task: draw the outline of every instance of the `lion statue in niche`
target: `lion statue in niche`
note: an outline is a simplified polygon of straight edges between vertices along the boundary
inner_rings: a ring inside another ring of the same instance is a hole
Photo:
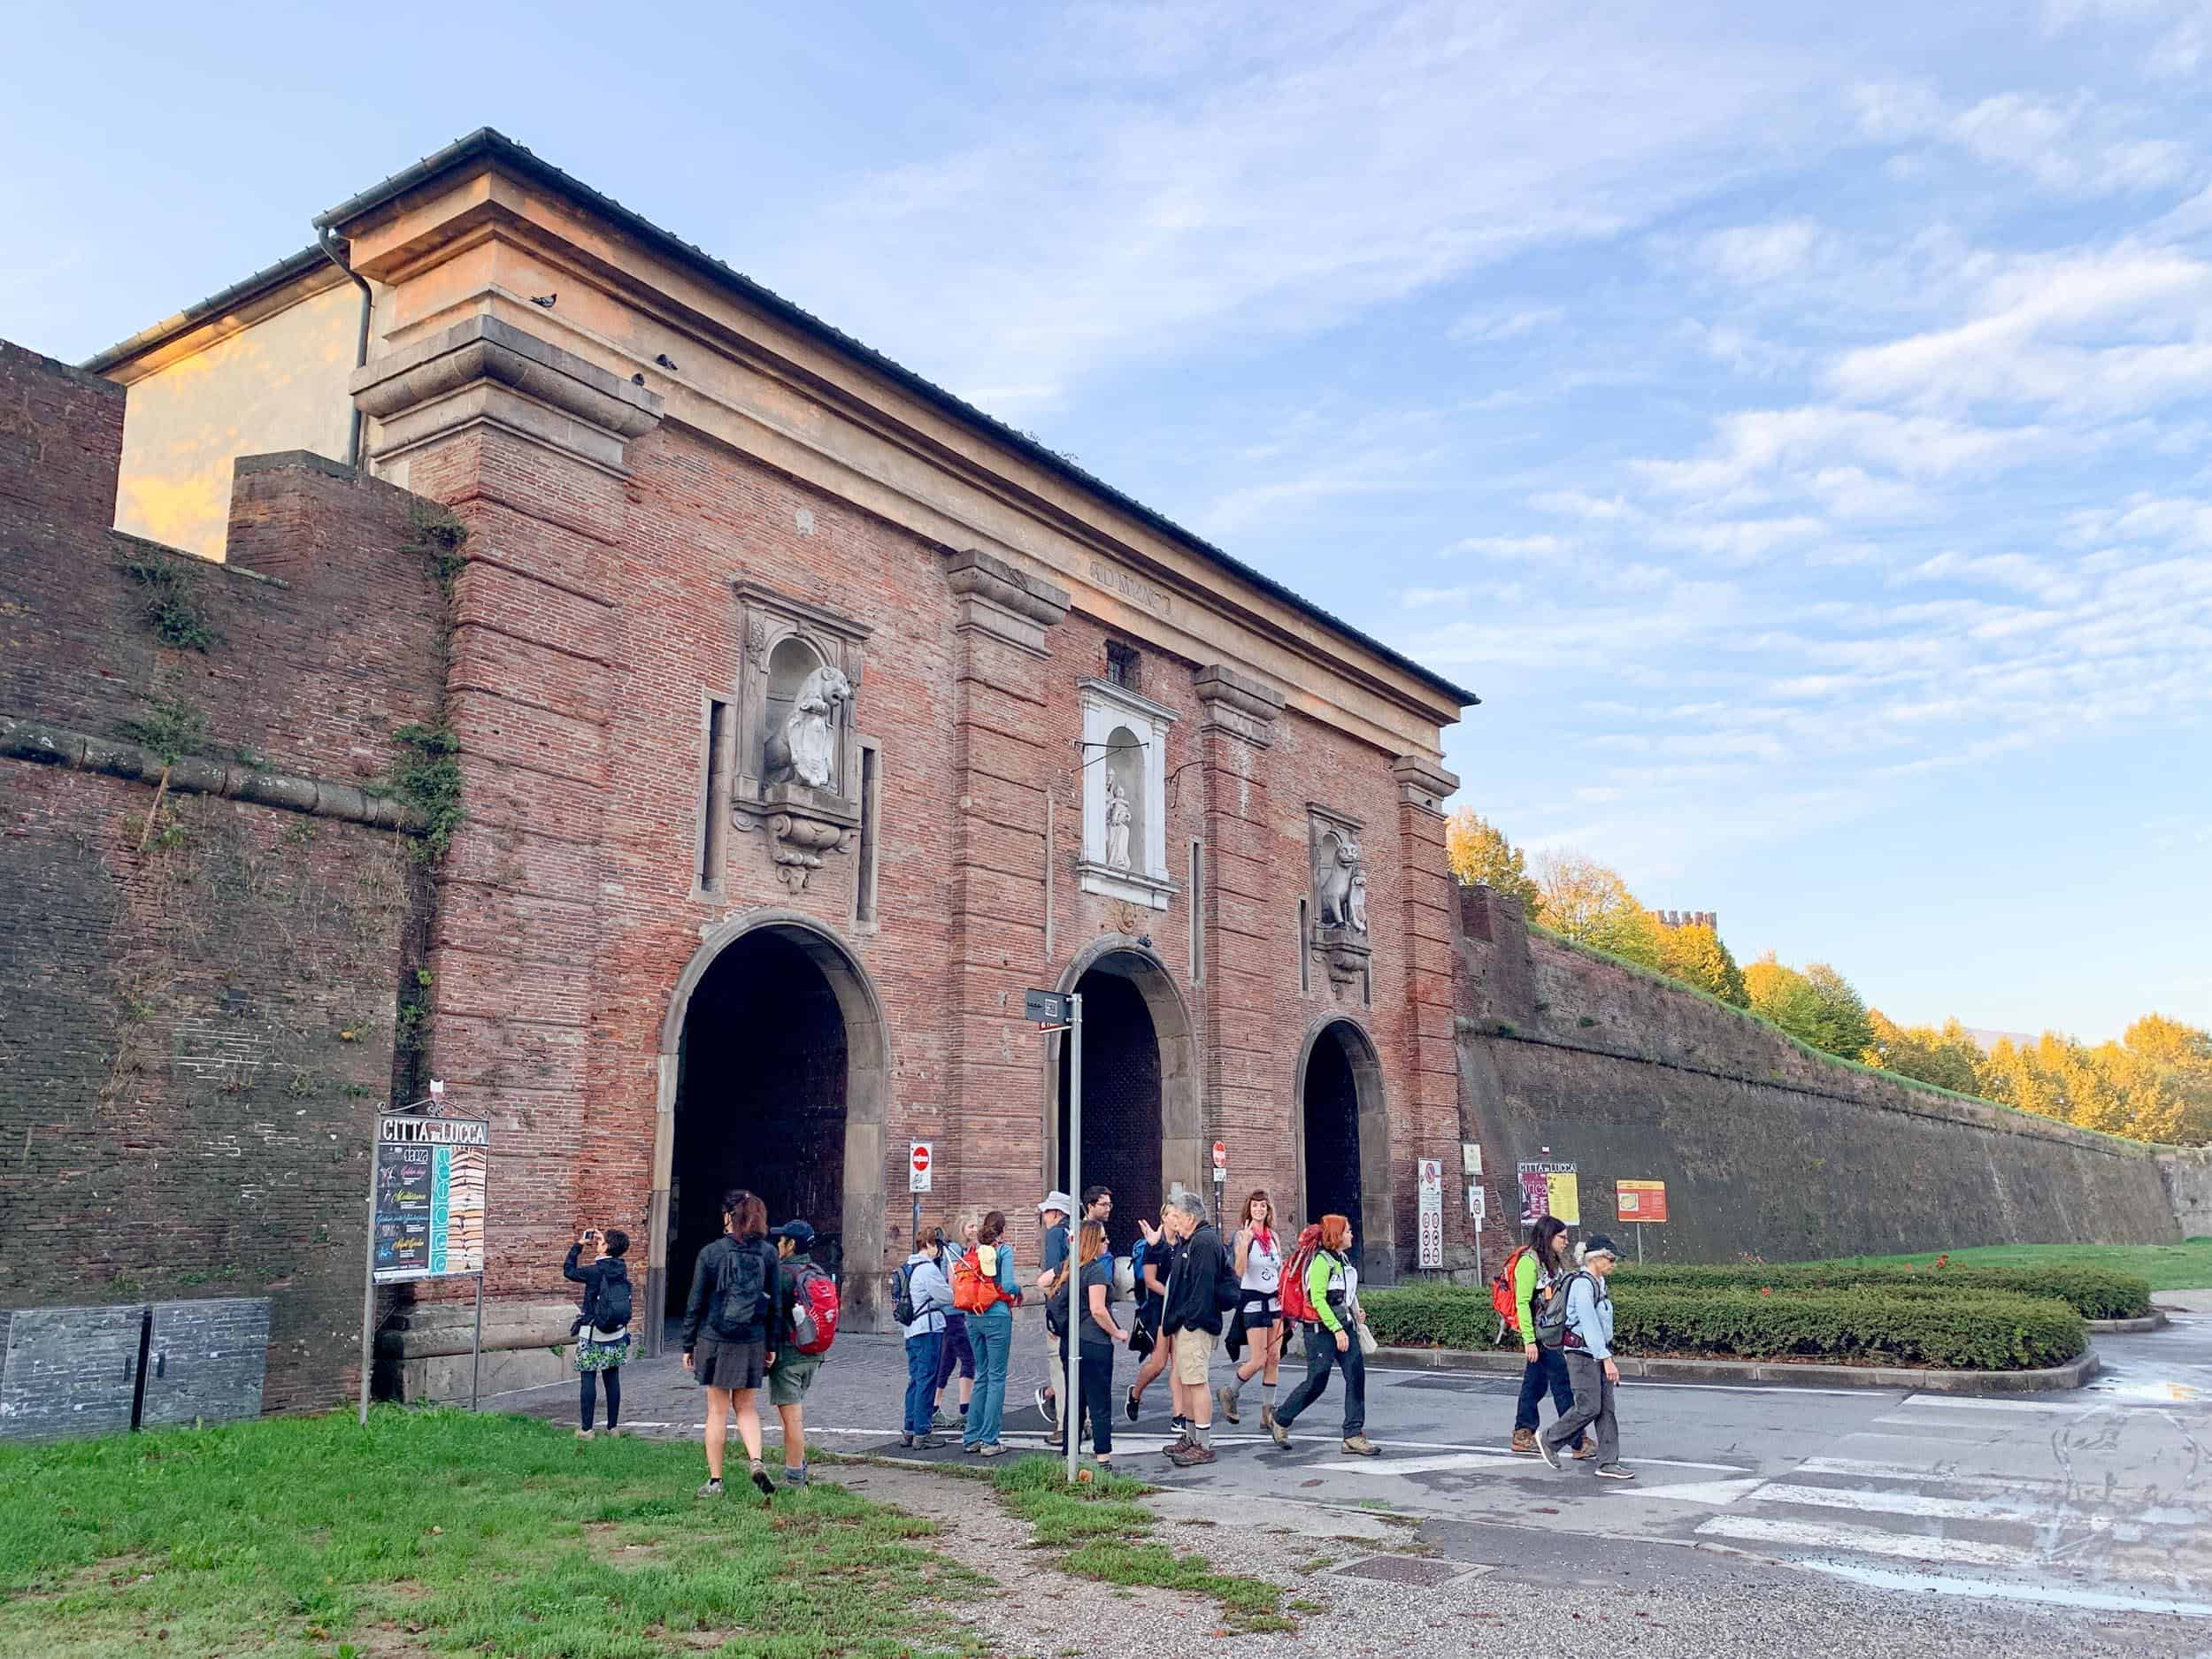
[[[1366,931],[1364,870],[1361,866],[1362,850],[1356,840],[1343,833],[1332,830],[1323,839],[1316,865],[1315,877],[1319,925],[1325,926],[1348,928],[1363,933]]]
[[[841,706],[850,702],[853,693],[846,676],[836,666],[825,664],[811,671],[798,688],[780,733],[771,733],[764,749],[765,777],[770,783],[794,779],[811,788],[832,789],[835,755],[835,726]]]

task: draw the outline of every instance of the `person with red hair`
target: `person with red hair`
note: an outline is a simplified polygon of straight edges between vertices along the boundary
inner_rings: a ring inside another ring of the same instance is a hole
[[[1333,1364],[1342,1371],[1345,1386],[1342,1449],[1363,1457],[1378,1455],[1379,1448],[1364,1436],[1364,1317],[1357,1301],[1357,1271],[1348,1257],[1354,1240],[1348,1218],[1338,1213],[1321,1217],[1319,1246],[1307,1271],[1306,1292],[1317,1318],[1303,1328],[1309,1371],[1304,1380],[1278,1411],[1269,1431],[1277,1446],[1287,1450],[1292,1444],[1291,1425],[1325,1390]]]

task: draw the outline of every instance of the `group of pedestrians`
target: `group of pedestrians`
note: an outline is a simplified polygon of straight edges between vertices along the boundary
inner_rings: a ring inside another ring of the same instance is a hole
[[[1141,1220],[1125,1298],[1107,1239],[1114,1194],[1092,1186],[1078,1203],[1058,1190],[1041,1201],[1040,1293],[1053,1379],[1034,1393],[1056,1451],[1087,1431],[1095,1460],[1111,1465],[1115,1409],[1136,1423],[1148,1389],[1165,1374],[1172,1394],[1169,1461],[1186,1469],[1215,1463],[1214,1417],[1240,1424],[1247,1387],[1260,1383],[1260,1425],[1279,1448],[1291,1448],[1293,1425],[1341,1378],[1341,1449],[1357,1457],[1379,1455],[1365,1433],[1366,1359],[1376,1345],[1360,1302],[1354,1231],[1346,1216],[1329,1214],[1286,1240],[1264,1189],[1248,1194],[1232,1240],[1224,1240],[1196,1194],[1175,1188],[1156,1225]],[[723,1195],[724,1233],[697,1256],[682,1325],[683,1366],[707,1392],[704,1497],[722,1493],[726,1436],[733,1419],[757,1490],[772,1496],[756,1396],[764,1385],[783,1425],[783,1484],[807,1484],[803,1403],[836,1328],[838,1288],[810,1260],[815,1229],[803,1219],[770,1228],[763,1200],[740,1188]],[[904,1333],[908,1366],[900,1440],[910,1448],[940,1448],[956,1433],[964,1454],[997,1458],[1022,1286],[1002,1211],[964,1212],[922,1236],[891,1282],[892,1313]],[[1617,1253],[1601,1233],[1571,1249],[1563,1224],[1543,1217],[1493,1286],[1502,1317],[1523,1335],[1525,1363],[1510,1448],[1563,1468],[1563,1456],[1592,1463],[1601,1479],[1632,1479],[1618,1459],[1609,1278]],[[586,1229],[569,1250],[563,1273],[586,1287],[575,1327],[580,1439],[594,1437],[596,1394],[606,1394],[605,1433],[619,1433],[621,1367],[628,1354],[633,1302],[624,1232]],[[1070,1424],[1056,1382],[1067,1371],[1070,1278],[1077,1282],[1072,1319],[1083,1422]],[[1294,1326],[1303,1335],[1306,1374],[1284,1401],[1276,1399],[1284,1347]],[[1115,1356],[1127,1348],[1139,1361],[1125,1393],[1115,1394]],[[1225,1383],[1211,1384],[1214,1355],[1226,1343],[1233,1366]],[[1557,1415],[1540,1432],[1540,1408],[1548,1394]]]

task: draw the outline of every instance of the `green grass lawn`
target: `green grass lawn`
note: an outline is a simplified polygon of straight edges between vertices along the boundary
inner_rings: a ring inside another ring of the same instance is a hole
[[[2212,1287],[2212,1238],[2197,1238],[2175,1245],[2122,1246],[2059,1244],[1973,1247],[1947,1252],[1953,1262],[1985,1266],[2084,1265],[2138,1274],[2148,1281],[2154,1292]],[[1911,1263],[1920,1266],[1934,1262],[1938,1251],[1902,1256],[1839,1258],[1854,1266]]]
[[[316,1655],[318,1659],[410,1659],[446,1653],[615,1659],[724,1653],[761,1659],[975,1652],[945,1604],[986,1581],[918,1543],[931,1525],[826,1484],[764,1504],[742,1479],[719,1502],[693,1497],[703,1471],[697,1445],[575,1439],[570,1432],[523,1418],[382,1409],[363,1428],[344,1413],[0,1450],[0,1659],[88,1659],[91,1655]]]

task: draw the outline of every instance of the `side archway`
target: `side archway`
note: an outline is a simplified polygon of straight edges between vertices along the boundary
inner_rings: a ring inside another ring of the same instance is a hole
[[[1164,962],[1148,949],[1118,934],[1089,945],[1070,963],[1055,988],[1085,995],[1083,1183],[1112,1187],[1118,1197],[1110,1233],[1113,1248],[1124,1253],[1133,1245],[1139,1217],[1154,1215],[1169,1184],[1179,1182],[1203,1194],[1207,1156],[1196,1042],[1187,1005]],[[1070,1178],[1068,1114],[1071,1057],[1065,1033],[1051,1037],[1045,1054],[1043,1179],[1048,1187]]]
[[[1294,1096],[1299,1114],[1296,1143],[1301,1220],[1308,1223],[1326,1213],[1345,1213],[1352,1221],[1358,1241],[1357,1258],[1363,1279],[1379,1286],[1394,1282],[1398,1275],[1389,1118],[1380,1058],[1370,1034],[1354,1018],[1332,1013],[1310,1025],[1300,1048],[1294,1077]]]
[[[765,909],[729,919],[709,933],[678,979],[663,1026],[659,1055],[647,1294],[649,1351],[659,1351],[665,1310],[687,1289],[690,1259],[720,1225],[715,1212],[724,1186],[749,1186],[769,1202],[774,1220],[804,1210],[841,1276],[849,1325],[875,1330],[884,1242],[885,1128],[891,1069],[888,1028],[879,995],[856,955],[830,928],[797,912]]]

